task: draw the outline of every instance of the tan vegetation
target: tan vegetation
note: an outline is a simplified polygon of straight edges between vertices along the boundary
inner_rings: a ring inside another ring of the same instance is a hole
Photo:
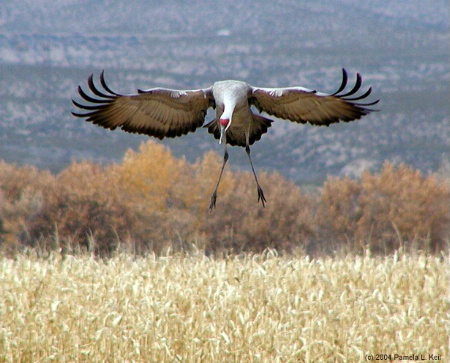
[[[212,214],[208,213],[209,198],[217,179],[221,163],[220,157],[213,153],[207,153],[193,165],[173,156],[169,150],[151,140],[141,146],[138,152],[128,151],[121,163],[104,166],[85,161],[74,163],[57,175],[31,167],[17,167],[0,161],[0,244],[4,252],[19,251],[25,246],[37,246],[48,249],[61,249],[67,253],[86,248],[95,248],[98,254],[110,254],[121,244],[139,254],[154,250],[158,255],[168,249],[183,250],[193,244],[207,253],[239,253],[245,251],[262,252],[266,247],[289,252],[301,250],[312,256],[331,254],[341,250],[361,253],[368,248],[374,253],[391,253],[399,248],[411,248],[435,253],[447,249],[450,221],[450,183],[438,179],[433,175],[425,176],[408,166],[386,163],[378,174],[366,172],[359,181],[346,178],[329,178],[316,194],[307,193],[278,174],[260,173],[259,178],[268,200],[265,210],[256,201],[256,189],[250,173],[232,172],[227,168],[220,188],[217,208]]]
[[[65,256],[50,252],[46,259],[37,258],[30,249],[29,254],[16,255],[15,259],[0,258],[0,361],[7,362],[292,362],[367,362],[366,354],[417,355],[439,354],[444,362],[448,357],[448,260],[441,257],[396,253],[389,257],[354,256],[317,259],[299,256],[279,257],[271,249],[260,255],[244,254],[230,258],[207,258],[202,253],[186,255],[179,254],[157,257],[150,255],[145,258],[123,253],[109,259],[100,260],[88,255]]]
[[[421,173],[405,165],[386,164],[378,174],[366,172],[360,180],[331,178],[315,193],[307,193],[278,174],[259,173],[268,201],[265,210],[257,204],[254,180],[250,174],[226,170],[219,193],[218,207],[213,214],[208,213],[209,198],[217,178],[221,162],[217,154],[207,153],[193,165],[175,157],[162,146],[150,140],[137,152],[129,151],[121,163],[103,166],[90,162],[74,163],[57,175],[31,167],[17,167],[0,161],[0,362],[177,362],[336,362],[365,361],[369,354],[439,354],[444,361],[447,356],[448,298],[447,253],[450,217],[449,207],[450,183]]]

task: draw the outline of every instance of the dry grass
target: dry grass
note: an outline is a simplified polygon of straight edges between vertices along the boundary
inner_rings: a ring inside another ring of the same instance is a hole
[[[68,256],[64,259],[54,253],[47,259],[22,254],[13,259],[0,258],[0,362],[273,362],[366,361],[365,354],[425,354],[440,354],[443,361],[448,357],[448,262],[445,258],[421,254],[411,255],[396,254],[389,257],[352,256],[311,260],[306,257],[277,257],[273,251],[267,251],[262,255],[244,255],[231,258],[207,258],[203,254],[137,258],[128,253],[106,260],[100,260],[87,256]]]

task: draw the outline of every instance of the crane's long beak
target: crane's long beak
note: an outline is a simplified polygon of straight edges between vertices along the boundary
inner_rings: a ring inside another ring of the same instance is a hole
[[[221,144],[223,139],[224,139],[225,133],[230,126],[231,124],[231,119],[225,119],[227,118],[222,119],[222,117],[219,121],[220,131],[220,135],[219,144]]]
[[[226,127],[225,127],[221,125],[220,126],[220,135],[219,144],[222,144],[222,141],[225,134]]]

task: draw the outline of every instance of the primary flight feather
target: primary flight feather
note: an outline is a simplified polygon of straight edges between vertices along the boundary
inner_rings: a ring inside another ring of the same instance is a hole
[[[208,88],[192,90],[178,90],[162,88],[139,90],[137,94],[121,95],[111,90],[107,85],[104,78],[104,71],[100,75],[100,88],[94,84],[93,75],[88,78],[88,86],[92,96],[79,87],[78,91],[80,95],[88,104],[82,104],[72,99],[73,104],[84,112],[71,112],[75,116],[84,118],[90,122],[112,130],[119,128],[127,132],[145,134],[158,138],[182,136],[203,126],[208,108],[214,108],[217,116],[204,126],[224,145],[224,158],[219,178],[210,201],[210,211],[215,207],[218,187],[224,167],[228,159],[227,144],[245,147],[257,185],[258,199],[265,205],[266,200],[255,173],[250,155],[250,146],[266,132],[273,121],[261,115],[253,113],[251,106],[255,106],[261,112],[298,123],[326,126],[341,121],[347,122],[359,119],[373,111],[370,107],[376,104],[379,100],[365,103],[361,102],[371,94],[371,88],[362,94],[357,95],[362,85],[361,75],[357,74],[355,84],[351,90],[344,93],[348,79],[347,72],[343,68],[341,85],[336,92],[329,94],[301,87],[271,88],[254,87],[245,82],[230,80],[216,82]]]

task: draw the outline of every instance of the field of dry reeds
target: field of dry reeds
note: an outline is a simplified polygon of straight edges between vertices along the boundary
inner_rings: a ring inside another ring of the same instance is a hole
[[[429,360],[431,355],[444,361],[448,358],[449,297],[448,292],[448,261],[447,257],[396,252],[390,256],[348,256],[314,259],[304,256],[278,256],[274,250],[267,250],[261,254],[243,254],[232,257],[207,257],[202,253],[137,256],[129,253],[121,253],[108,259],[99,259],[91,255],[65,256],[52,252],[43,259],[30,250],[13,258],[0,258],[0,362],[304,362],[360,362],[374,360],[404,361],[412,355]]]

